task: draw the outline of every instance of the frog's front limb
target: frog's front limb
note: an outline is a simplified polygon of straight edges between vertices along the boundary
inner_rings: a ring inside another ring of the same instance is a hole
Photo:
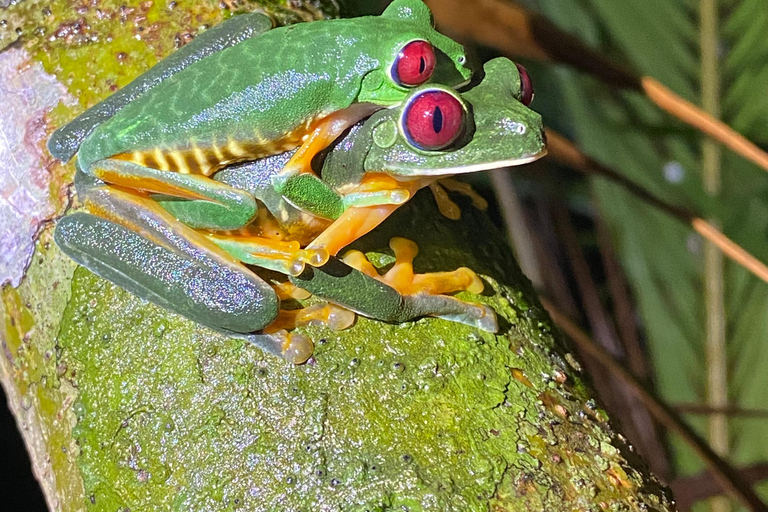
[[[282,191],[284,184],[289,177],[304,173],[313,173],[312,166],[312,160],[316,155],[336,141],[346,130],[383,107],[369,103],[354,103],[350,106],[334,112],[321,118],[311,126],[309,132],[298,149],[292,156],[281,172],[273,178],[273,184],[278,191]]]
[[[149,70],[101,102],[87,110],[70,122],[53,133],[47,144],[50,153],[59,160],[66,162],[74,155],[83,141],[93,130],[139,96],[190,65],[208,56],[237,44],[242,41],[256,36],[272,28],[272,19],[262,13],[247,13],[235,16],[199,34],[193,40],[162,60]]]
[[[460,268],[451,272],[438,272],[426,274],[414,274],[413,267],[413,261],[418,253],[418,247],[414,242],[400,237],[390,239],[390,247],[394,253],[396,261],[393,267],[381,276],[361,251],[349,251],[341,258],[347,264],[369,276],[377,279],[394,288],[403,295],[414,295],[422,293],[433,294],[445,294],[460,291],[469,291],[477,294],[482,293],[484,286],[482,282],[475,272],[465,267]]]
[[[295,207],[305,212],[327,219],[335,219],[342,215],[348,208],[385,205],[402,205],[410,199],[410,190],[399,187],[394,179],[382,175],[381,183],[371,184],[372,179],[368,178],[366,183],[356,187],[348,193],[340,194],[316,176],[305,173],[289,177],[282,191],[282,198]]]
[[[343,248],[374,229],[398,208],[403,204],[398,202],[391,202],[382,204],[347,208],[338,218],[310,243],[306,248],[314,250],[324,249],[333,257]],[[429,184],[433,179],[428,178],[399,181],[385,174],[369,173],[363,179],[360,185],[348,194],[358,193],[373,194],[383,191],[396,191],[396,195],[408,198],[413,196],[417,190]]]

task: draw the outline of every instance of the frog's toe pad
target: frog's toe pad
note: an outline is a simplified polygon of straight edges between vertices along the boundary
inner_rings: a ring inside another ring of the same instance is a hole
[[[317,304],[300,310],[296,317],[296,326],[306,325],[317,326],[325,326],[334,330],[343,330],[348,328],[355,322],[355,313],[347,309],[331,304]]]
[[[298,333],[290,333],[283,330],[274,334],[282,339],[282,354],[285,360],[294,364],[301,364],[306,362],[311,356],[314,350],[314,345],[311,339],[306,335]]]
[[[438,314],[434,316],[448,320],[472,326],[485,331],[493,333],[498,332],[499,327],[497,317],[495,312],[490,306],[479,304],[471,304],[462,301],[464,306],[463,311],[457,314]]]

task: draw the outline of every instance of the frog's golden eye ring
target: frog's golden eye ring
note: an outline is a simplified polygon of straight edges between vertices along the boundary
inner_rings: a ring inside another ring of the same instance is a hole
[[[519,99],[525,106],[529,106],[532,102],[534,97],[534,91],[532,82],[530,77],[526,70],[523,66],[519,64],[515,64],[518,70],[520,75],[521,91]]]
[[[435,67],[436,61],[435,51],[429,42],[422,40],[413,40],[405,45],[398,54],[392,68],[392,78],[397,84],[407,87],[414,87],[423,84],[431,77]]]
[[[457,140],[462,133],[466,123],[467,108],[458,97],[443,89],[426,89],[413,96],[405,107],[401,119],[401,128],[408,142],[415,147],[422,150],[431,151],[445,149]]]

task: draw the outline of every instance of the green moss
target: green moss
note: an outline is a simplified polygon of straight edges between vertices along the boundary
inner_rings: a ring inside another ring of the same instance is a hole
[[[493,305],[503,316],[503,332],[496,336],[442,320],[428,319],[393,326],[361,318],[353,328],[339,333],[317,328],[307,330],[317,342],[314,364],[293,367],[239,340],[228,339],[134,297],[80,268],[76,273],[58,341],[68,380],[78,389],[75,436],[80,447],[79,462],[90,509],[171,510],[336,510],[485,511],[493,500],[504,510],[533,500],[549,506],[591,501],[596,492],[607,502],[624,501],[639,491],[642,476],[627,468],[618,450],[599,450],[615,441],[602,423],[592,419],[574,371],[566,365],[540,308],[518,299],[531,289],[498,244],[489,243],[488,221],[473,211],[468,222],[459,223],[438,219],[431,198],[423,194],[375,234],[360,241],[358,249],[387,254],[386,243],[393,233],[419,239],[421,254],[416,261],[417,271],[453,268],[465,264],[490,273],[487,297],[473,297]],[[475,256],[459,250],[454,242],[474,235],[486,241],[476,245]],[[525,372],[527,384],[513,378],[513,367]],[[479,256],[498,269],[484,269]],[[501,280],[514,283],[515,289],[497,284]],[[598,460],[603,476],[593,474]],[[545,491],[553,486],[562,490],[561,494]],[[579,473],[590,486],[578,484]]]

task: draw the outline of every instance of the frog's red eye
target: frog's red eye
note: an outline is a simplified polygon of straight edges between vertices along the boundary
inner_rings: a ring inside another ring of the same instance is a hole
[[[420,85],[426,82],[431,76],[434,70],[436,61],[435,53],[431,44],[422,40],[417,40],[409,43],[404,46],[399,53],[393,66],[393,78],[399,85],[411,87]]]
[[[529,106],[533,100],[534,95],[534,91],[531,79],[526,70],[522,65],[516,64],[518,70],[520,75],[521,91],[520,100],[524,105]]]
[[[455,141],[461,133],[464,125],[464,110],[458,99],[447,92],[440,90],[428,90],[414,97],[406,107],[403,119],[403,127],[406,136],[411,144],[420,149],[427,150],[437,150],[445,148]]]

